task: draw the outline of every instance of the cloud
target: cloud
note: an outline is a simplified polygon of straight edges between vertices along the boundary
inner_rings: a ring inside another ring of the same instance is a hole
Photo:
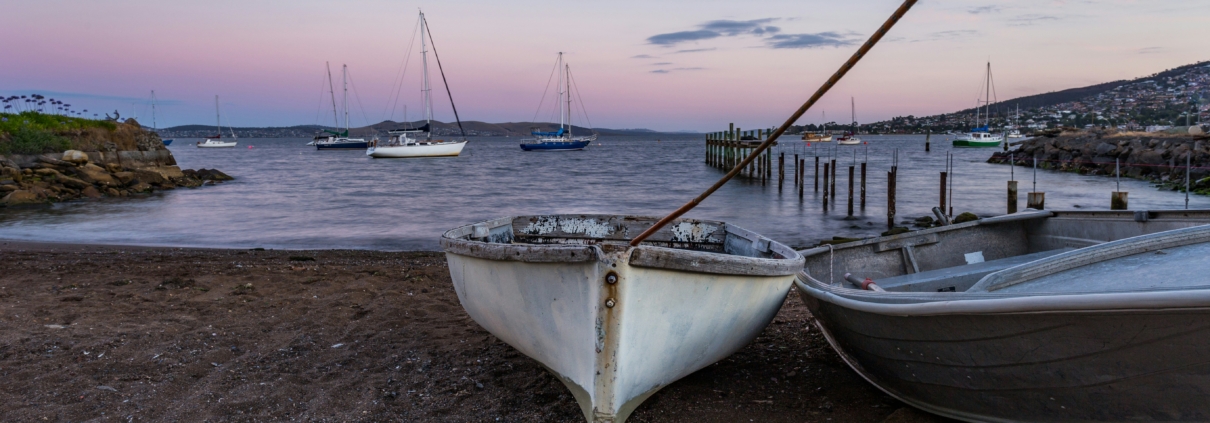
[[[770,36],[766,40],[766,45],[771,48],[778,49],[796,49],[830,47],[839,47],[853,44],[855,40],[834,32],[822,32],[813,34],[779,34]]]
[[[926,34],[921,38],[911,40],[910,42],[932,41],[974,37],[980,35],[980,31],[967,29],[968,30],[950,30],[934,32]]]
[[[665,74],[670,73],[676,71],[689,71],[704,70],[707,68],[701,67],[678,67],[680,68],[663,69],[659,69],[650,71],[650,73],[661,74]]]
[[[681,43],[707,40],[722,37],[733,37],[741,35],[754,35],[759,37],[780,32],[780,27],[765,25],[776,20],[776,18],[764,18],[744,21],[728,20],[716,20],[697,25],[698,29],[694,30],[674,32],[654,35],[646,39],[649,44],[664,46],[674,46]]]
[[[648,38],[647,41],[651,44],[669,46],[684,42],[693,41],[697,41],[715,38],[721,36],[718,32],[706,30],[699,30],[695,31],[685,31],[655,35]]]
[[[1152,47],[1146,47],[1138,49],[1135,53],[1142,54],[1150,54],[1162,52],[1165,49],[1162,47],[1154,46]]]
[[[697,49],[692,49],[680,50],[673,52],[676,53],[693,53],[698,52],[713,51],[718,49],[716,48],[701,48]]]
[[[636,59],[653,59],[657,57],[645,54],[638,54],[640,55],[631,56],[631,58]]]
[[[670,62],[659,62],[657,63],[653,63],[650,65],[655,66],[664,66],[671,65],[674,63]]]
[[[1063,19],[1063,17],[1051,15],[1031,14],[1026,14],[1007,19],[1008,24],[1011,26],[1030,26],[1041,22],[1052,21],[1057,21]]]
[[[973,14],[998,13],[1002,10],[1000,6],[996,5],[988,5],[986,6],[975,7],[968,10],[968,13]]]

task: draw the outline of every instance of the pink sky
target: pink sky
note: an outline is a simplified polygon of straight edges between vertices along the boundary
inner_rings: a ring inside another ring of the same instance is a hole
[[[224,121],[237,126],[282,126],[331,122],[330,102],[325,110],[320,103],[325,61],[331,61],[338,80],[340,64],[348,64],[358,93],[351,112],[354,127],[388,118],[390,90],[409,43],[418,7],[424,7],[462,119],[495,122],[532,120],[557,52],[565,50],[594,127],[716,131],[731,121],[744,128],[776,126],[807,98],[900,3],[893,0],[736,2],[732,1],[488,2],[449,0],[427,4],[390,1],[210,1],[204,2],[7,0],[0,16],[0,95],[47,93],[89,110],[136,110],[148,122],[144,100],[153,88],[161,100],[159,126],[213,122],[213,95],[222,96]],[[1203,41],[1210,23],[1210,1],[1073,1],[1027,0],[1008,3],[984,1],[923,1],[800,123],[819,122],[819,110],[826,110],[829,120],[847,121],[849,96],[857,98],[857,120],[867,122],[902,115],[929,115],[974,106],[986,61],[990,58],[1000,99],[1140,76],[1209,58]],[[408,104],[410,118],[418,116],[418,60],[413,58],[395,121],[402,119],[402,104]],[[453,120],[445,100],[436,104],[436,119]]]

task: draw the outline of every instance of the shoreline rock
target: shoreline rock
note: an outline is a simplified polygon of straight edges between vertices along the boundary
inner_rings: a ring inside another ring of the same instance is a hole
[[[79,199],[94,199],[104,197],[125,197],[182,187],[193,188],[230,181],[235,178],[215,169],[181,170],[167,150],[163,150],[172,165],[163,165],[164,161],[129,161],[143,166],[129,167],[119,163],[110,162],[99,165],[91,161],[94,156],[104,158],[104,153],[86,153],[69,149],[57,159],[53,153],[31,157],[0,156],[0,207],[36,205]],[[112,157],[121,157],[123,153],[144,153],[139,151],[118,153]]]
[[[1190,161],[1189,175],[1191,192],[1210,195],[1210,137],[1156,133],[1120,132],[1079,132],[1063,134],[1053,137],[1041,137],[1022,141],[1016,150],[994,153],[987,163],[1006,164],[1012,161],[1021,166],[1032,167],[1034,158],[1038,158],[1038,168],[1074,172],[1086,175],[1115,176],[1115,160],[1120,162],[1120,174],[1124,177],[1149,181],[1170,189],[1183,190],[1186,174],[1186,158]]]

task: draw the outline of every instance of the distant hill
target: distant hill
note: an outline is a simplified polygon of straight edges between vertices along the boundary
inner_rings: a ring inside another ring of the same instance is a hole
[[[464,121],[461,126],[468,136],[527,136],[533,131],[556,131],[559,125],[555,123],[516,122],[496,123],[489,123],[478,121]],[[232,128],[239,137],[311,137],[325,130],[336,130],[336,128],[318,125],[298,125],[286,127],[238,127]],[[647,129],[619,129],[597,128],[593,129],[573,125],[570,130],[574,134],[596,134],[610,136],[652,136],[664,134],[693,133],[691,132],[660,132]],[[423,121],[405,122],[396,122],[390,120],[364,127],[350,128],[350,136],[371,136],[375,134],[383,135],[390,130],[417,127],[423,125]],[[159,134],[168,137],[204,137],[215,133],[215,127],[207,125],[182,125],[160,129]],[[435,134],[450,136],[460,134],[457,123],[433,121],[432,127]],[[230,130],[224,126],[224,131]]]

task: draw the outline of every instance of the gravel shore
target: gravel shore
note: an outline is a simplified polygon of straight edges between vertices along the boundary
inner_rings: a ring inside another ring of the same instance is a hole
[[[0,420],[5,421],[550,421],[582,422],[577,405],[565,387],[534,362],[484,331],[464,313],[452,288],[443,253],[423,252],[226,250],[74,245],[0,241],[0,392]],[[910,408],[877,390],[844,365],[809,321],[809,314],[798,298],[791,296],[773,323],[753,343],[731,357],[669,386],[646,401],[632,416],[630,422],[947,422]]]

